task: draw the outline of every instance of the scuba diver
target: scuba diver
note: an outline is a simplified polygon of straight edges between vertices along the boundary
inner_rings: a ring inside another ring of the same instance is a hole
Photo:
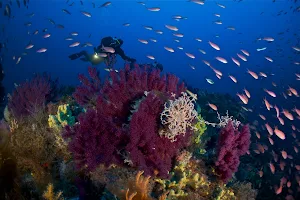
[[[96,65],[104,61],[107,65],[111,67],[115,64],[116,60],[116,54],[120,55],[123,60],[128,61],[133,64],[136,60],[136,59],[126,56],[124,52],[121,48],[122,44],[123,44],[123,40],[111,37],[105,37],[101,40],[101,44],[96,48],[94,48],[94,52],[93,54],[89,54],[85,51],[81,51],[81,52],[70,55],[69,57],[71,60],[75,60],[83,56],[85,57],[81,58],[82,61],[90,62],[94,65]]]

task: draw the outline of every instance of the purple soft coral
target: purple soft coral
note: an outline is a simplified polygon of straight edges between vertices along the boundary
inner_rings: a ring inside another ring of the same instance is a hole
[[[168,173],[171,169],[172,163],[172,159],[178,154],[180,149],[188,144],[188,139],[191,134],[187,134],[184,138],[183,136],[179,137],[176,142],[172,142],[168,139],[164,137],[160,137],[158,133],[159,130],[160,120],[159,116],[163,109],[164,102],[155,95],[151,93],[139,104],[138,111],[133,114],[130,123],[130,133],[129,137],[130,137],[128,145],[127,144],[126,149],[130,154],[130,158],[133,163],[133,165],[144,171],[148,175],[152,175],[155,171],[159,172],[159,176],[164,178],[168,177]]]
[[[218,157],[215,163],[216,168],[216,172],[220,175],[220,179],[227,182],[238,169],[239,163],[240,165],[239,157],[243,155],[248,151],[250,144],[250,136],[251,138],[250,131],[248,125],[243,126],[240,131],[234,127],[230,120],[226,126],[226,127],[222,128],[219,135],[218,144]]]
[[[23,83],[15,89],[8,102],[8,109],[17,120],[19,120],[23,117],[33,114],[44,108],[47,102],[54,98],[53,94],[54,94],[56,82],[50,80],[50,76],[44,75],[45,76],[38,75],[34,77],[31,81]]]
[[[93,108],[88,109],[87,113],[83,113],[79,119],[79,123],[72,128],[68,127],[65,136],[71,139],[69,145],[70,149],[73,153],[79,168],[88,167],[88,170],[92,170],[99,164],[103,163],[108,164],[125,162],[122,159],[127,155],[132,162],[133,166],[142,169],[148,174],[153,174],[156,169],[161,177],[166,177],[168,172],[171,168],[172,160],[180,149],[187,144],[190,135],[188,132],[185,136],[179,137],[177,141],[172,143],[166,138],[161,138],[158,133],[160,122],[160,113],[163,109],[163,105],[165,101],[171,98],[173,93],[177,95],[186,90],[184,84],[178,85],[178,78],[172,75],[160,77],[160,71],[154,70],[150,72],[141,68],[137,67],[132,71],[127,65],[126,68],[118,73],[112,71],[109,78],[104,84],[100,91],[95,91],[98,96],[96,106]],[[133,114],[130,121],[130,117],[132,110],[132,105],[139,101],[142,101]],[[145,98],[145,92],[149,93]],[[85,85],[89,85],[88,81]]]
[[[79,123],[75,124],[72,128],[68,126],[66,127],[66,131],[63,137],[72,139],[69,144],[69,148],[71,152],[72,152],[78,168],[81,169],[85,166],[88,170],[92,170],[96,167],[101,163],[108,165],[112,163],[118,163],[117,158],[117,151],[116,153],[117,146],[122,138],[125,134],[121,130],[116,128],[109,117],[106,116],[94,109],[90,109],[79,117]]]
[[[101,87],[101,83],[98,72],[97,72],[96,68],[88,67],[88,71],[90,78],[90,80],[85,76],[83,74],[79,74],[78,77],[81,82],[83,85],[77,87],[75,92],[74,92],[73,96],[79,105],[90,107],[88,106],[95,106],[97,97],[99,95]]]

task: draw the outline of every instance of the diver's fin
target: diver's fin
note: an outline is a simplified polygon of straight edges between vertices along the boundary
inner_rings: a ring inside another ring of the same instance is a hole
[[[80,53],[77,53],[70,55],[69,56],[70,59],[73,60],[77,59],[83,55],[81,51]]]

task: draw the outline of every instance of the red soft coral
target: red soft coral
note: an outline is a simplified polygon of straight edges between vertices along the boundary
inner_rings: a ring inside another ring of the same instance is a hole
[[[125,162],[121,159],[131,159],[133,166],[144,170],[148,174],[152,174],[154,170],[158,170],[161,176],[166,176],[171,167],[172,160],[180,149],[186,145],[190,134],[178,138],[178,141],[172,143],[169,139],[159,136],[158,131],[161,125],[160,121],[160,117],[165,101],[172,98],[172,94],[180,95],[185,89],[184,84],[178,84],[178,79],[175,75],[160,76],[160,70],[148,71],[140,67],[130,70],[129,65],[118,73],[112,71],[98,94],[97,102],[94,110],[90,109],[80,117],[79,123],[72,128],[67,128],[66,138],[71,138],[70,147],[80,168],[86,167],[90,170],[94,169],[98,164],[103,163],[108,164]],[[132,114],[133,106],[137,101],[141,101],[136,111]],[[145,93],[149,95],[145,99]]]
[[[227,182],[238,169],[239,163],[240,165],[239,157],[245,154],[248,150],[251,142],[250,137],[251,137],[250,132],[248,125],[243,126],[240,130],[234,127],[232,121],[229,121],[226,127],[222,128],[219,134],[218,145],[217,159],[215,163],[216,168],[216,172],[220,175],[220,179]]]

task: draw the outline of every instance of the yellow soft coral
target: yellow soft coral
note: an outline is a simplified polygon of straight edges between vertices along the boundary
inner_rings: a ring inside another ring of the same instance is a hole
[[[48,184],[47,189],[43,194],[43,198],[47,200],[63,200],[64,198],[62,196],[62,192],[59,192],[55,194],[54,191],[53,185],[52,184]]]

